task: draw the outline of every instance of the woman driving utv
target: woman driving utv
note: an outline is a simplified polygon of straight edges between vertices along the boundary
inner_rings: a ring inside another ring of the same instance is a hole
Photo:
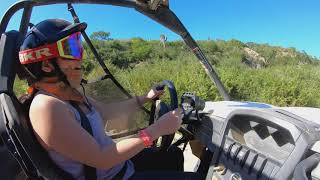
[[[183,172],[183,155],[180,149],[167,152],[156,152],[155,150],[141,151],[151,146],[153,141],[163,135],[174,133],[179,127],[181,123],[181,113],[179,109],[166,113],[155,123],[141,131],[137,136],[115,143],[105,132],[105,121],[117,121],[115,113],[129,113],[138,109],[140,105],[164,93],[153,89],[144,95],[116,104],[122,109],[118,111],[113,107],[83,96],[78,90],[82,79],[82,64],[83,48],[81,42],[81,33],[86,27],[85,23],[72,24],[67,21],[59,19],[47,19],[32,27],[26,36],[20,49],[19,57],[24,73],[19,75],[27,80],[29,85],[28,96],[24,96],[22,100],[27,107],[31,124],[37,140],[48,153],[51,159],[63,170],[70,174],[76,179],[88,179],[86,168],[94,169],[97,179],[162,179],[166,178],[179,179],[197,179],[199,174]],[[88,119],[92,132],[87,130],[88,125],[83,122],[83,118]]]

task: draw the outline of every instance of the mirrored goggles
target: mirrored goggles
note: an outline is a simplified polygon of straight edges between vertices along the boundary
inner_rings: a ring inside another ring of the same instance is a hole
[[[21,64],[27,64],[41,61],[48,60],[53,58],[60,57],[66,60],[81,60],[83,57],[83,47],[81,41],[81,35],[80,31],[75,33],[61,39],[54,43],[50,44],[48,44],[35,48],[22,51],[19,52],[19,59]]]

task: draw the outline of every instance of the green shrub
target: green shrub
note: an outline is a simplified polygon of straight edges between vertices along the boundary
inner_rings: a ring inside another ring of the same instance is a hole
[[[285,48],[270,46],[266,44],[261,44],[249,43],[245,44],[236,40],[225,41],[221,40],[215,41],[198,41],[210,63],[216,65],[216,69],[223,83],[233,99],[238,100],[265,102],[275,105],[282,106],[301,106],[320,107],[320,61],[317,59],[308,55],[304,52],[299,52],[292,48]],[[159,41],[146,41],[140,38],[134,38],[134,39],[122,41],[116,40],[93,40],[94,45],[109,69],[126,89],[133,94],[142,94],[149,90],[151,86],[160,82],[166,79],[173,81],[177,89],[179,96],[184,92],[189,91],[195,91],[202,99],[213,101],[222,100],[222,98],[194,55],[182,41],[166,42],[166,49],[161,45]],[[85,78],[91,80],[100,77],[105,74],[103,70],[95,60],[94,56],[89,50],[87,44],[84,44],[86,55],[83,65],[85,72]],[[242,61],[245,56],[244,47],[249,47],[267,59],[268,64],[266,68],[258,69],[253,69],[242,63]],[[17,80],[15,83],[15,92],[19,95],[24,94],[27,86],[24,81]],[[95,88],[101,90],[101,87]]]

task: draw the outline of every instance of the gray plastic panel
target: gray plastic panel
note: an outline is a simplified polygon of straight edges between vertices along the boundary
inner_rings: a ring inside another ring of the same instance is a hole
[[[208,138],[205,142],[220,148],[221,153],[216,153],[212,160],[207,177],[207,179],[212,179],[213,175],[222,179],[229,179],[235,172],[240,173],[243,179],[257,179],[257,174],[260,179],[291,179],[295,167],[301,160],[307,152],[309,147],[314,143],[305,130],[315,131],[307,123],[302,125],[291,117],[272,110],[243,109],[233,111],[223,122],[213,118],[211,123],[205,122],[211,125],[217,122],[221,122],[219,125],[223,124],[222,133],[218,134],[213,131],[207,132],[207,137],[211,132],[212,142],[208,142]],[[238,116],[246,117],[240,121],[243,125],[244,133],[251,132],[247,138],[254,138],[255,136],[269,143],[276,141],[277,149],[268,149],[262,148],[268,145],[266,145],[257,141],[250,141],[256,146],[260,147],[266,152],[271,150],[278,153],[273,153],[272,156],[266,154],[262,151],[251,146],[249,147],[244,144],[243,143],[241,149],[236,143],[243,142],[234,139],[231,141],[230,132],[226,131],[230,128],[230,123]],[[214,171],[214,166],[224,164],[227,169],[225,175],[220,175]],[[203,130],[206,128],[201,128],[196,131],[199,134],[199,130]],[[241,164],[241,158],[244,163],[242,168]],[[316,177],[316,171],[313,171],[314,176]],[[283,152],[285,156],[280,156]]]

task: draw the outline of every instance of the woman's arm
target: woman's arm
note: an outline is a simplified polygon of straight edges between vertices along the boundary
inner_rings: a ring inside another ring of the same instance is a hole
[[[76,120],[72,111],[62,102],[52,97],[42,95],[38,95],[34,100],[30,109],[30,117],[32,126],[39,142],[47,149],[52,149],[67,157],[84,164],[101,169],[108,169],[134,156],[144,148],[144,143],[139,137],[135,137],[124,140],[106,147],[101,147],[92,136],[85,131]],[[150,135],[152,141],[162,135],[172,133],[179,128],[181,121],[180,114],[174,111],[163,116],[162,120],[146,128],[146,132]]]

